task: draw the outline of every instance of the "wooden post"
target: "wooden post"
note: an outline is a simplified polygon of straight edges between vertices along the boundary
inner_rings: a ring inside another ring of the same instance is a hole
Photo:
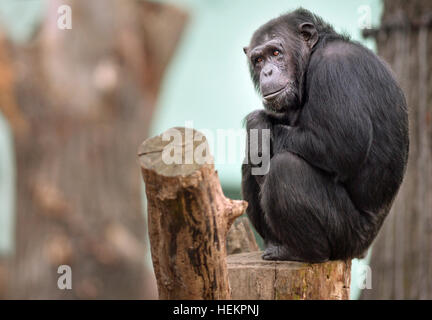
[[[212,162],[205,136],[195,130],[182,128],[173,128],[163,134],[145,141],[141,146],[139,151],[140,163],[145,184],[148,203],[148,223],[153,264],[158,286],[159,299],[230,299],[230,294],[226,261],[226,238],[228,230],[235,219],[243,213],[247,206],[246,202],[227,199],[223,194],[218,177],[213,164],[197,163],[195,154],[204,155]],[[180,156],[181,164],[167,164],[167,159],[171,156]],[[163,135],[168,136],[168,141],[164,141]],[[174,140],[170,141],[171,136]]]
[[[229,256],[227,260],[228,265],[229,279],[232,291],[232,299],[239,300],[338,300],[344,300],[349,299],[350,277],[351,262],[334,261],[318,264],[309,264],[286,261],[265,261],[261,259],[262,252],[253,252],[251,253],[245,253]]]
[[[228,255],[249,252],[254,252],[259,250],[258,244],[256,242],[254,234],[248,218],[244,216],[235,220],[228,233],[227,238],[227,251]]]

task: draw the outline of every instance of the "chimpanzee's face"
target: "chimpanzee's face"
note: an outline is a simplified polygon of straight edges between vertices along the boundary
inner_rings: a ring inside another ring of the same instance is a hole
[[[318,40],[318,36],[314,26],[309,23],[303,23],[295,30],[285,30],[277,34],[271,30],[262,29],[257,31],[253,37],[249,48],[243,48],[248,57],[252,77],[256,87],[262,96],[265,108],[274,112],[285,112],[292,108],[298,107],[300,103],[302,76],[305,72],[306,65],[312,49]]]
[[[274,38],[256,46],[248,53],[252,73],[257,87],[262,96],[264,105],[267,109],[277,112],[283,112],[284,107],[292,102],[296,99],[298,87],[296,83],[295,70],[295,65],[291,53],[284,43],[283,39],[278,38]]]

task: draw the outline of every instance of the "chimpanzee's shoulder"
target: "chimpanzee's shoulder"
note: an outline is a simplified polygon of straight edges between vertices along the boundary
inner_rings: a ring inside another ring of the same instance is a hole
[[[364,59],[377,59],[376,55],[372,51],[361,44],[357,42],[341,39],[328,42],[321,48],[316,52],[319,57],[329,62],[334,61],[338,61]]]

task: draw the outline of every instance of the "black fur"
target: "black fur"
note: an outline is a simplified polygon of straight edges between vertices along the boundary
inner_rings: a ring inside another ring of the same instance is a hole
[[[293,68],[293,86],[290,90],[290,96],[282,96],[283,100],[264,103],[267,110],[254,111],[246,119],[246,129],[271,129],[271,160],[269,173],[261,177],[251,175],[252,164],[245,163],[242,168],[242,196],[249,204],[247,213],[257,231],[264,239],[268,247],[262,258],[272,260],[293,260],[311,262],[344,259],[362,256],[374,240],[389,210],[402,181],[406,166],[409,148],[407,107],[404,95],[386,64],[368,49],[344,36],[336,33],[331,26],[305,9],[299,9],[269,22],[256,31],[246,53],[271,39],[280,39],[287,52],[279,66]],[[309,51],[305,50],[304,40],[298,30],[301,23],[311,23],[318,33],[318,41]],[[259,91],[260,85],[260,74],[250,60],[252,78]]]

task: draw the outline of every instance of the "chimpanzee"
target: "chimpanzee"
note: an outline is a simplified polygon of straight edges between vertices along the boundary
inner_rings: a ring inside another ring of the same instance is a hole
[[[336,33],[332,26],[316,15],[301,8],[270,21],[255,31],[249,46],[244,49],[249,62],[252,79],[258,91],[262,96],[265,109],[250,113],[245,120],[250,141],[250,129],[271,129],[269,142],[261,140],[260,150],[264,150],[265,143],[270,144],[270,167],[266,175],[254,175],[251,169],[258,165],[246,160],[242,167],[242,196],[249,204],[247,213],[257,231],[265,239],[266,247],[263,258],[267,260],[292,260],[312,263],[361,257],[372,243],[389,211],[404,176],[409,151],[408,115],[405,97],[388,66],[372,52],[347,36]]]

